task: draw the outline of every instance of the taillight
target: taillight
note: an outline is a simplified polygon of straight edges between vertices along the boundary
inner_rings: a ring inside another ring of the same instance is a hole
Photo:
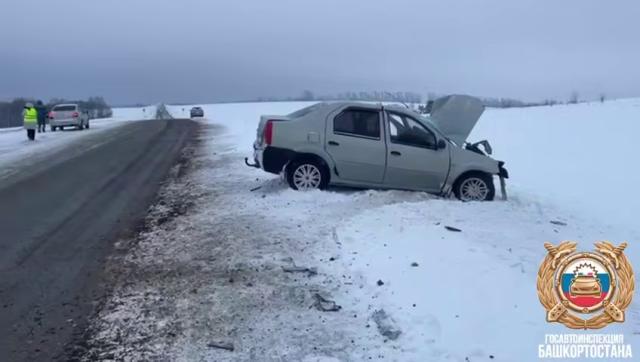
[[[266,145],[271,145],[273,137],[273,122],[274,121],[270,120],[266,123],[264,130],[263,138]]]
[[[74,112],[72,115],[73,118],[77,118],[79,115],[79,113],[78,112]]]
[[[52,119],[55,117],[55,112],[51,111],[48,116],[51,120]]]

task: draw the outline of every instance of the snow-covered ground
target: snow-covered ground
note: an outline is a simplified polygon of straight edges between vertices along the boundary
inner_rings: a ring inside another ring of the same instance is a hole
[[[639,154],[635,141],[640,129],[640,99],[625,99],[602,103],[598,102],[522,109],[490,109],[483,117],[471,137],[477,139],[488,138],[494,146],[496,157],[505,159],[513,177],[510,182],[518,194],[535,198],[541,202],[555,204],[570,212],[595,218],[597,222],[622,228],[633,227],[638,231],[637,216],[640,212],[640,196],[634,191],[640,181],[640,171],[635,165],[635,157]]]
[[[470,140],[490,139],[497,158],[504,159],[511,174],[508,202],[464,203],[416,192],[335,190],[303,193],[291,191],[280,178],[244,166],[242,157],[249,156],[260,114],[285,114],[308,104],[304,103],[254,103],[203,105],[206,116],[203,149],[191,156],[190,174],[165,188],[161,202],[153,208],[148,227],[118,267],[124,271],[94,326],[92,358],[109,356],[116,359],[326,361],[374,360],[421,361],[538,361],[537,346],[544,342],[544,334],[573,332],[560,325],[547,323],[536,293],[536,272],[546,253],[542,242],[579,241],[579,249],[592,250],[596,240],[629,241],[628,256],[638,266],[640,225],[634,220],[640,209],[640,196],[634,190],[640,179],[632,159],[637,153],[631,138],[640,131],[640,100],[633,99],[590,104],[486,111]],[[623,333],[637,354],[640,347],[640,312],[637,299],[627,311],[627,323],[608,326],[603,333]],[[381,335],[375,321],[385,314],[387,325],[402,332],[396,340]],[[341,306],[339,312],[320,311],[315,307],[318,295]],[[189,106],[167,107],[175,117],[188,117]],[[318,269],[316,273],[284,272],[293,265]],[[216,346],[233,343],[233,352]],[[461,232],[448,231],[445,226],[457,227]]]
[[[102,119],[95,119],[90,121],[90,129],[81,131],[70,130],[51,132],[48,126],[45,133],[37,133],[35,141],[30,141],[27,139],[26,132],[22,127],[16,127],[0,129],[0,179],[13,172],[16,167],[22,167],[26,163],[33,161],[37,158],[59,150],[67,146],[72,142],[82,137],[100,132],[107,129],[121,125],[126,121],[135,120],[150,119],[155,117],[156,110],[156,106],[148,106],[146,107],[122,108],[113,108],[113,117]]]
[[[154,119],[156,115],[158,105],[149,105],[151,106],[139,107],[133,107],[113,108],[113,113],[112,118],[118,120],[137,120]]]

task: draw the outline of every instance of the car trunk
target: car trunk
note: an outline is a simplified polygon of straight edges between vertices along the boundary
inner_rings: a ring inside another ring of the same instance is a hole
[[[277,122],[290,120],[291,119],[285,116],[271,115],[262,115],[258,126],[256,136],[256,140],[254,143],[254,149],[262,148],[265,146],[264,133],[265,127],[268,121],[272,121]]]
[[[53,115],[52,119],[66,119],[73,118],[73,113],[77,112],[77,108],[74,106],[63,106],[58,108],[54,108],[52,111]]]

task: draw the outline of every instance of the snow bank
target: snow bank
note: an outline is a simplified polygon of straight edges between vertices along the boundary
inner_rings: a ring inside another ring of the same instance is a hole
[[[612,235],[580,219],[570,219],[567,226],[558,228],[548,221],[560,212],[537,203],[523,204],[519,201],[511,202],[451,204],[450,200],[431,200],[390,205],[368,210],[341,224],[336,233],[340,246],[343,269],[321,270],[333,274],[345,273],[364,276],[367,283],[364,288],[356,289],[355,300],[362,301],[354,305],[364,314],[370,308],[383,309],[396,319],[403,334],[384,355],[389,358],[406,361],[453,361],[476,360],[537,361],[536,346],[543,343],[545,334],[568,333],[562,325],[547,323],[536,293],[537,269],[545,254],[540,244],[546,240],[555,241],[569,239],[587,240],[622,236],[618,234]],[[606,333],[623,333],[637,349],[640,344],[634,333],[635,320],[623,325],[612,325]],[[445,226],[457,227],[461,232],[448,231]],[[334,254],[319,254],[319,258]],[[385,283],[378,287],[378,279]]]
[[[113,119],[124,120],[135,120],[154,119],[156,115],[158,105],[150,105],[152,106],[137,107],[113,108]]]
[[[635,185],[640,184],[640,171],[634,164],[632,155],[638,154],[635,137],[640,131],[640,99],[625,99],[598,103],[586,103],[548,107],[515,108],[511,109],[487,109],[470,137],[470,141],[489,139],[494,149],[494,158],[504,160],[511,175],[507,186],[517,197],[525,197],[561,206],[567,212],[590,217],[597,221],[616,227],[628,228],[636,225],[635,215],[640,214],[640,196],[633,192]],[[205,109],[205,120],[225,126],[230,143],[234,143],[236,151],[250,154],[260,114],[287,114],[315,102],[276,102],[272,103],[248,103],[197,105]],[[188,118],[192,105],[167,107],[174,117]],[[633,235],[640,233],[640,228],[633,228],[628,232]]]
[[[592,249],[594,240],[630,241],[627,253],[635,264],[640,260],[640,226],[632,218],[638,210],[640,195],[614,188],[636,184],[638,172],[625,162],[633,153],[631,137],[639,132],[640,100],[623,100],[604,103],[487,111],[471,139],[490,139],[497,158],[505,160],[513,178],[509,180],[510,199],[506,202],[462,203],[417,192],[338,190],[303,193],[291,191],[280,178],[242,165],[242,157],[249,156],[260,114],[287,114],[310,103],[255,103],[203,105],[207,123],[225,127],[223,133],[207,133],[205,151],[193,161],[199,167],[186,183],[199,189],[195,210],[162,229],[153,230],[141,241],[131,260],[144,276],[159,270],[181,276],[152,282],[126,279],[128,287],[110,301],[116,311],[102,315],[104,343],[136,343],[140,336],[152,335],[163,356],[178,360],[256,360],[257,356],[283,360],[358,360],[377,359],[411,361],[538,361],[537,347],[548,333],[572,333],[562,325],[547,323],[536,293],[536,273],[545,253],[543,241],[579,240],[581,249]],[[638,354],[640,339],[637,330],[639,312],[637,299],[627,312],[627,323],[612,325],[597,333],[622,333]],[[402,333],[391,341],[376,331],[374,313],[383,310]],[[338,312],[320,312],[311,307],[312,293],[323,293],[343,308]],[[318,276],[286,276],[280,267],[293,263],[318,269]],[[206,343],[219,339],[235,342],[234,352],[211,350]],[[189,106],[173,106],[168,109],[176,117],[188,117]],[[143,352],[125,355],[133,359],[154,359],[153,349]],[[170,320],[175,329],[155,331],[158,325],[166,326],[166,310],[174,310]],[[163,295],[163,301],[138,302],[142,295]],[[144,321],[121,317],[123,305],[130,315],[145,315]],[[445,226],[459,228],[459,232],[448,230]],[[121,342],[122,334],[131,338]]]
[[[636,236],[639,230],[636,215],[640,214],[640,195],[634,191],[640,182],[640,172],[634,159],[639,153],[635,140],[640,131],[640,99],[627,99],[614,101],[545,107],[519,108],[502,110],[488,109],[471,136],[471,140],[489,139],[494,149],[496,158],[505,160],[512,177],[508,183],[518,192],[543,201],[556,204],[573,213],[592,216],[596,221],[619,227],[635,227]]]

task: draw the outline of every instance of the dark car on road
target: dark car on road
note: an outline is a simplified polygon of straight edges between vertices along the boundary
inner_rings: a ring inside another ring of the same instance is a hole
[[[204,112],[202,108],[200,107],[193,107],[190,111],[190,117],[193,118],[200,117],[204,117]]]

